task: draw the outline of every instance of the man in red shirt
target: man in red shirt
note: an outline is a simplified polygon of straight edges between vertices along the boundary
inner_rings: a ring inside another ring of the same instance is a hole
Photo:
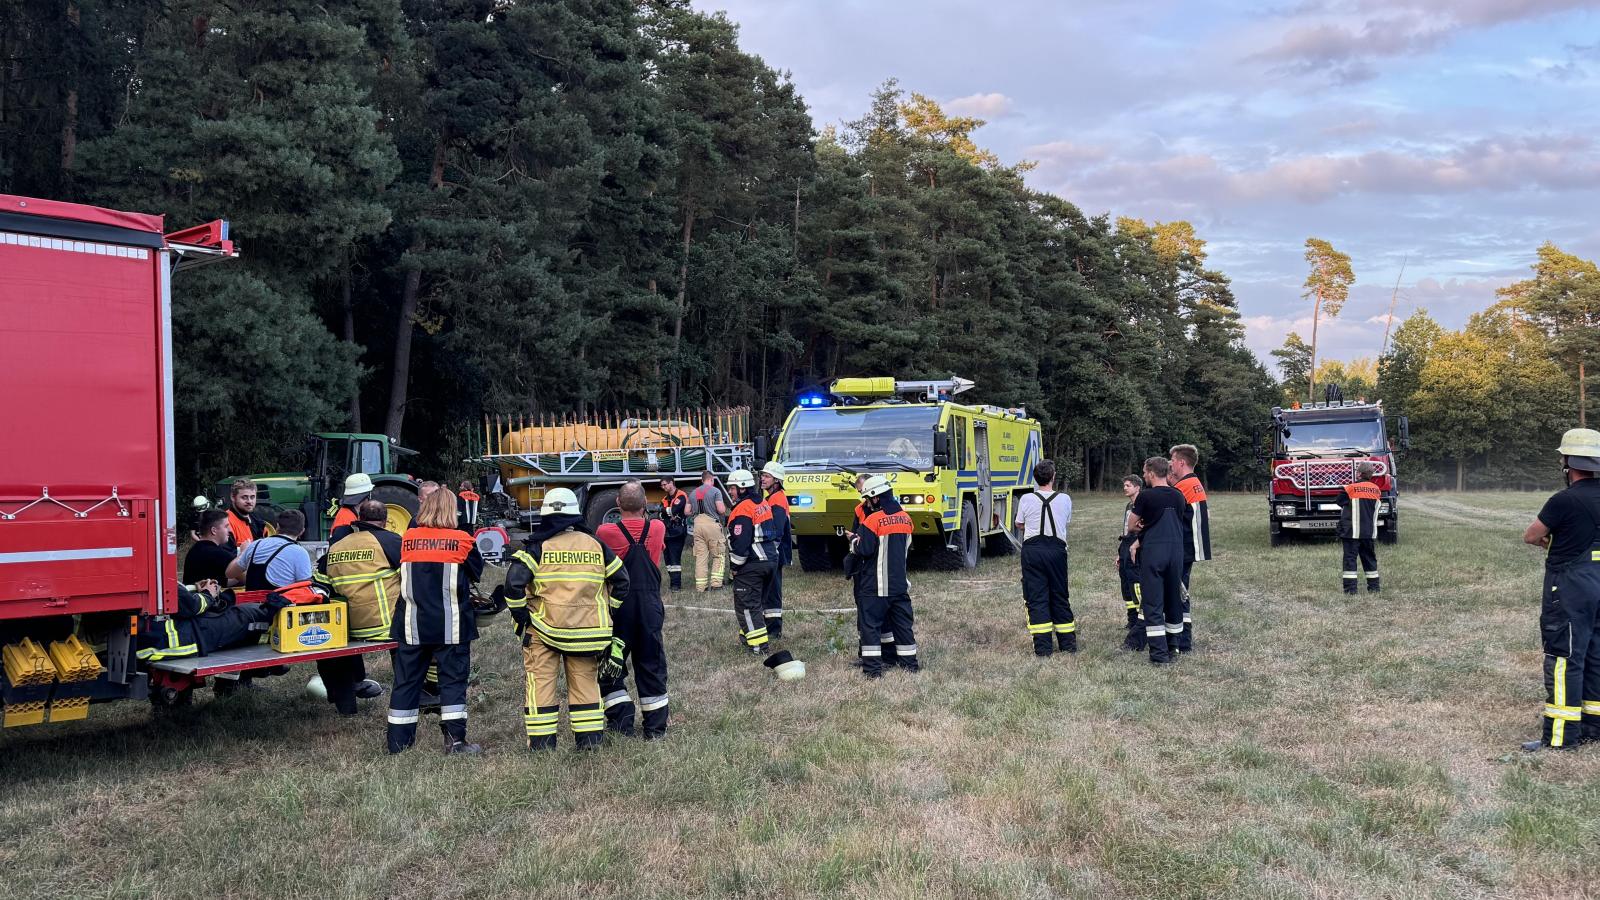
[[[628,595],[613,615],[613,635],[624,642],[623,668],[617,675],[601,678],[600,689],[607,730],[631,737],[635,732],[635,706],[626,686],[627,669],[630,662],[639,696],[638,706],[643,718],[643,737],[650,741],[665,736],[668,719],[667,667],[662,634],[665,613],[661,595],[661,562],[665,544],[666,524],[647,518],[645,490],[636,479],[623,484],[617,497],[622,521],[602,524],[595,535],[622,561],[629,577]]]

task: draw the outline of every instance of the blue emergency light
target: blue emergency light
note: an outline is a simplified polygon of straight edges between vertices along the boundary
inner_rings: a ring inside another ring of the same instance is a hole
[[[800,407],[811,408],[825,407],[829,405],[829,401],[826,395],[815,393],[801,395],[798,399]]]

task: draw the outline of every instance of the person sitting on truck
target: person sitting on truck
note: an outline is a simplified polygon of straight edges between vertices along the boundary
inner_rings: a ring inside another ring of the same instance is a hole
[[[249,479],[241,478],[234,481],[231,485],[227,512],[230,532],[228,548],[236,554],[253,541],[274,534],[274,530],[257,508],[257,485]]]
[[[230,580],[251,591],[272,589],[311,580],[313,572],[310,557],[306,550],[297,543],[305,529],[305,517],[300,511],[291,509],[279,513],[278,533],[250,542],[228,567],[227,575]]]
[[[1127,618],[1127,632],[1123,646],[1124,650],[1141,652],[1145,650],[1145,625],[1141,608],[1138,564],[1131,558],[1130,549],[1139,536],[1131,526],[1133,504],[1145,484],[1139,475],[1127,475],[1122,482],[1123,492],[1128,501],[1125,507],[1122,529],[1118,544],[1117,565],[1122,597],[1125,605]]]
[[[727,543],[723,528],[731,504],[727,494],[717,483],[713,472],[706,470],[702,472],[702,484],[691,494],[690,504],[694,517],[693,524],[696,590],[700,592],[720,589],[723,585],[727,562]]]
[[[191,589],[184,585],[178,585],[178,609],[171,616],[146,616],[141,619],[136,641],[136,655],[141,661],[154,662],[165,659],[207,655],[214,651],[258,642],[261,631],[290,601],[276,592],[259,604],[234,604],[231,594],[223,593],[216,580],[203,580]]]
[[[423,501],[411,528],[401,538],[401,592],[393,613],[390,637],[400,644],[393,653],[394,683],[387,719],[387,750],[398,754],[414,744],[421,713],[421,695],[430,662],[436,663],[439,678],[440,724],[447,754],[479,754],[482,747],[467,743],[467,683],[471,667],[470,647],[478,635],[472,586],[482,575],[484,562],[471,536],[456,528],[456,496],[449,490],[440,486]]]
[[[1198,449],[1192,444],[1180,444],[1169,449],[1169,464],[1172,476],[1172,484],[1184,497],[1190,508],[1190,514],[1184,527],[1184,561],[1182,569],[1183,602],[1182,631],[1173,650],[1182,653],[1192,653],[1192,606],[1190,586],[1192,566],[1196,563],[1211,560],[1211,553],[1208,500],[1205,489],[1195,472],[1198,461]]]
[[[187,584],[196,584],[201,581],[212,580],[224,586],[230,584],[226,571],[237,555],[228,550],[227,546],[230,530],[228,513],[222,510],[208,509],[200,514],[195,540],[185,557],[183,569],[183,578]]]
[[[1052,656],[1058,643],[1062,652],[1077,653],[1076,624],[1070,601],[1068,578],[1068,527],[1072,513],[1071,496],[1055,489],[1056,469],[1052,460],[1042,460],[1032,468],[1036,489],[1021,497],[1016,506],[1015,524],[1023,529],[1020,565],[1028,631],[1032,636],[1034,655],[1047,658]]]
[[[320,582],[347,602],[349,639],[363,641],[388,641],[393,619],[393,607],[400,593],[401,537],[386,529],[388,511],[383,503],[368,498],[357,507],[358,521],[324,554],[318,564]],[[318,672],[330,701],[343,716],[357,713],[356,701],[381,695],[383,686],[367,678],[361,654],[318,661]]]
[[[1181,493],[1167,484],[1171,466],[1165,457],[1155,456],[1146,460],[1144,470],[1145,486],[1134,501],[1128,524],[1140,534],[1129,550],[1130,557],[1140,567],[1140,596],[1145,622],[1146,643],[1150,662],[1156,666],[1172,663],[1171,646],[1182,633],[1182,605],[1183,519],[1191,514],[1190,507]]]
[[[1345,486],[1337,498],[1341,513],[1339,528],[1343,549],[1342,585],[1345,594],[1354,595],[1358,593],[1359,565],[1365,570],[1367,592],[1374,593],[1380,592],[1380,579],[1375,549],[1378,509],[1382,496],[1381,491],[1371,480],[1376,469],[1371,462],[1364,461],[1354,464],[1355,482]]]
[[[344,483],[339,506],[330,525],[329,540],[330,546],[348,536],[358,519],[357,508],[370,497],[374,486],[369,475],[357,472],[347,476]]]

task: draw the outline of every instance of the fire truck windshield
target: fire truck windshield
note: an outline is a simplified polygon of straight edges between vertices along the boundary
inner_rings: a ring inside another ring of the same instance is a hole
[[[797,411],[783,435],[779,461],[788,466],[825,465],[927,469],[932,465],[934,431],[940,411],[936,406],[905,405],[867,408],[814,408]]]
[[[1283,438],[1284,450],[1290,454],[1315,454],[1369,452],[1383,450],[1386,446],[1382,420],[1334,422],[1292,422],[1288,424],[1288,435]]]

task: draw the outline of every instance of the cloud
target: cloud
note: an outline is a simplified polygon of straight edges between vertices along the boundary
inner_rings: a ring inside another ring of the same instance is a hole
[[[1012,98],[1000,93],[978,93],[950,100],[944,104],[945,111],[955,115],[975,117],[990,120],[1006,117],[1012,113],[1014,104]]]
[[[1026,147],[1023,152],[1025,157],[1046,164],[1071,167],[1099,163],[1108,158],[1110,152],[1102,146],[1090,145],[1062,140]]]
[[[1577,9],[1600,7],[1596,0],[1346,0],[1342,2],[1307,3],[1288,11],[1265,47],[1247,55],[1246,59],[1266,63],[1275,71],[1303,74],[1323,74],[1336,83],[1352,83],[1376,78],[1375,60],[1420,55],[1434,50],[1463,32],[1546,16]]]

